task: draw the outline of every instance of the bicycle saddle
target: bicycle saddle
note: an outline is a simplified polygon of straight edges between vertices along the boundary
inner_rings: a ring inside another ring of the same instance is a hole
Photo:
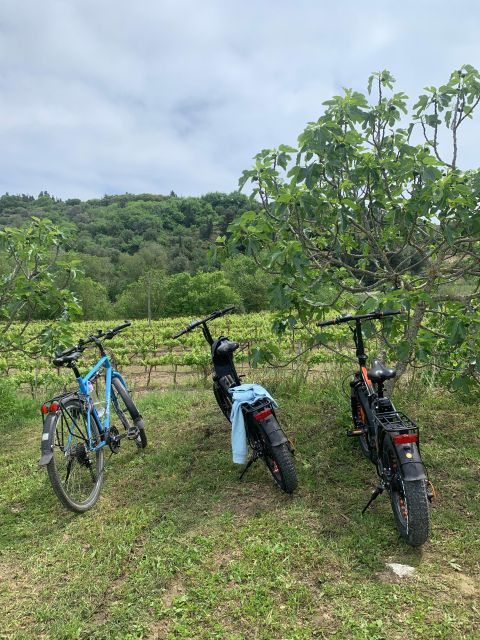
[[[239,343],[235,342],[232,342],[228,340],[224,340],[216,347],[215,352],[218,354],[222,355],[226,355],[234,351],[238,348],[239,348]]]
[[[368,376],[372,382],[377,383],[396,377],[396,370],[385,367],[381,361],[377,359],[374,359],[371,367],[367,372]]]
[[[80,351],[74,351],[73,353],[56,357],[53,361],[53,364],[58,367],[62,366],[77,360],[82,355]]]

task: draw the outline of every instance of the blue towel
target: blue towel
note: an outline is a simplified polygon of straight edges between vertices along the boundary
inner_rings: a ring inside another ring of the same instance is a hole
[[[233,402],[230,418],[232,426],[231,441],[233,462],[237,464],[244,464],[247,460],[247,440],[243,413],[241,407],[244,404],[252,404],[259,399],[266,398],[271,401],[273,407],[277,408],[277,404],[265,388],[257,384],[243,384],[227,389],[232,396]]]

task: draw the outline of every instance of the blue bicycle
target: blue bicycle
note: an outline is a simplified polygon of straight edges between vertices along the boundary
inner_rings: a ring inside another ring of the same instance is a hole
[[[56,354],[53,363],[56,367],[64,366],[72,369],[80,390],[61,393],[42,406],[43,427],[40,465],[47,467],[48,475],[54,491],[65,507],[76,512],[83,512],[91,508],[99,498],[104,478],[104,448],[108,446],[112,454],[118,453],[122,439],[126,438],[134,441],[139,449],[146,448],[147,442],[143,420],[128,391],[124,379],[113,367],[103,347],[102,340],[109,340],[132,324],[127,322],[105,332],[98,330],[96,334],[82,340],[75,346]],[[89,345],[94,345],[100,351],[100,359],[86,376],[82,377],[76,363]],[[110,422],[110,409],[111,403],[120,422],[121,431]]]

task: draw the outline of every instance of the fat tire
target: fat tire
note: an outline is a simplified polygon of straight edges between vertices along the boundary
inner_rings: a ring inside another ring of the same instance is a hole
[[[231,404],[227,402],[220,386],[218,382],[214,382],[213,387],[213,392],[217,403],[222,412],[227,420],[230,422]]]
[[[60,479],[54,455],[46,466],[50,482],[55,493],[62,504],[68,509],[77,513],[82,513],[92,508],[99,499],[104,479],[104,452],[102,447],[95,454],[96,477],[97,477],[93,490],[87,499],[81,502],[77,502],[70,497],[64,488],[63,484]],[[62,420],[62,411],[60,410],[53,414],[49,415],[46,419],[50,421],[49,430],[49,434],[50,442],[55,443],[55,433],[58,420]],[[70,400],[65,403],[65,408],[71,411],[78,407],[79,412],[83,413],[82,406],[78,400]],[[98,442],[100,441],[98,428],[93,418],[91,421],[91,429],[93,438]]]
[[[422,546],[428,540],[429,530],[429,512],[425,481],[423,480],[416,480],[412,481],[403,481],[404,492],[404,496],[408,511],[408,523],[407,528],[398,516],[396,507],[393,503],[393,495],[392,498],[392,507],[398,531],[407,544],[416,547]]]
[[[358,436],[357,440],[361,450],[364,456],[373,463],[374,457],[368,445],[367,440],[365,436]],[[357,408],[359,404],[359,400],[356,396],[352,396],[351,398],[353,427],[358,429],[358,421]]]
[[[397,467],[395,471],[396,481],[400,486],[400,490],[390,489],[390,500],[397,529],[402,539],[411,546],[418,547],[422,545],[427,541],[429,533],[429,507],[425,479],[413,480],[406,480],[403,476],[394,446],[389,440],[384,443],[384,465],[385,463],[385,452],[389,452]],[[401,501],[405,501],[407,517],[402,514]],[[386,463],[391,467],[390,462]]]
[[[293,456],[288,444],[284,443],[276,446],[269,446],[265,454],[265,463],[276,483],[285,493],[291,494],[297,487],[298,481]],[[273,461],[278,467],[279,473],[275,473],[268,461]]]
[[[135,441],[139,448],[144,449],[147,445],[147,438],[140,413],[126,388],[118,378],[113,378],[112,383],[115,393],[119,395],[123,402],[134,424],[137,422],[137,426],[139,427],[139,434]],[[115,410],[121,421],[121,418],[114,404]]]

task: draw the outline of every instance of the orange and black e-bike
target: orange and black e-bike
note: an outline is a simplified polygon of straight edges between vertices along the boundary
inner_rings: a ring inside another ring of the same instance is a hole
[[[385,394],[384,385],[385,381],[396,377],[396,370],[387,368],[378,358],[373,360],[370,369],[366,368],[367,358],[365,353],[362,331],[362,320],[380,319],[402,313],[402,311],[379,311],[355,316],[349,315],[340,316],[333,320],[318,322],[321,327],[343,323],[354,323],[352,329],[359,366],[350,383],[353,429],[348,432],[349,436],[357,437],[363,453],[376,467],[380,481],[362,513],[364,513],[373,501],[386,489],[389,495],[397,528],[402,538],[411,546],[420,546],[427,541],[429,529],[429,503],[433,498],[434,493],[420,454],[419,432],[416,424],[404,414],[396,410],[391,400]]]

